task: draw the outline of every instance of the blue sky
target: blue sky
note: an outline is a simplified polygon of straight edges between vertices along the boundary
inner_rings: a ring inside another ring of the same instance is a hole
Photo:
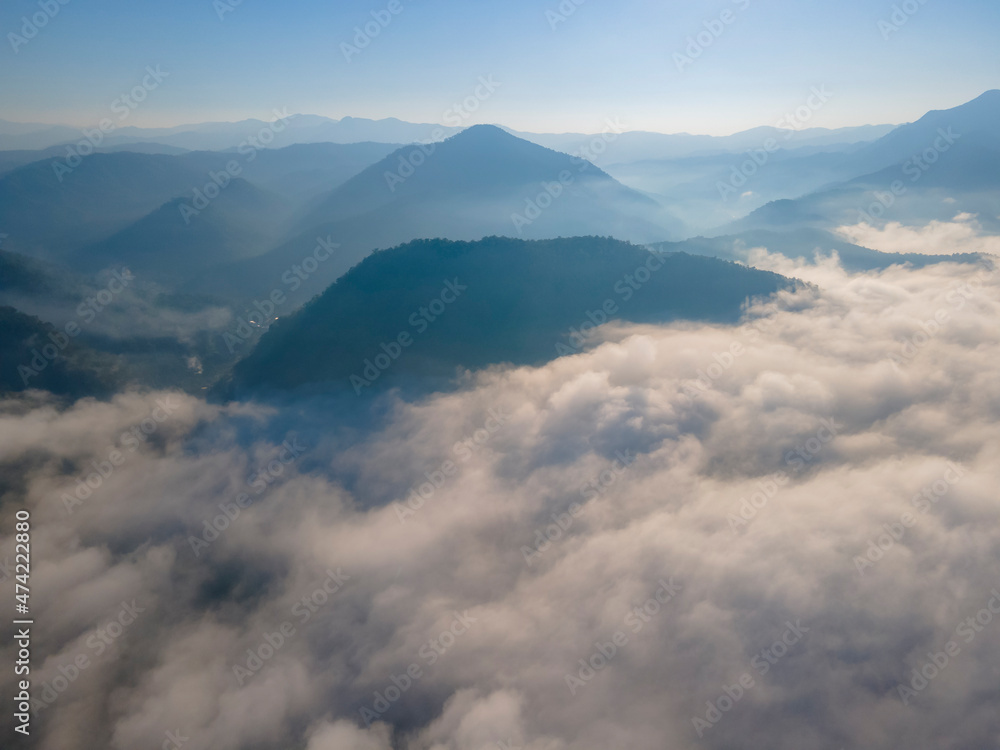
[[[928,110],[952,107],[1000,85],[1000,5],[993,0],[942,0],[799,2],[784,0],[714,0],[703,2],[655,2],[651,0],[566,0],[561,7],[575,9],[552,28],[559,0],[330,0],[243,0],[220,19],[217,4],[234,0],[68,0],[26,44],[8,37],[21,32],[24,16],[43,14],[38,0],[5,0],[0,11],[0,119],[92,126],[108,114],[112,100],[141,82],[146,66],[158,66],[170,76],[135,111],[127,124],[149,126],[269,116],[274,108],[329,116],[392,117],[421,122],[440,122],[445,112],[474,92],[478,76],[490,76],[501,85],[466,122],[496,122],[535,132],[600,131],[611,117],[628,129],[723,134],[772,123],[805,102],[812,87],[824,86],[832,95],[806,125],[829,127],[914,120]],[[392,19],[364,49],[347,61],[340,45],[353,43],[356,28],[372,20],[372,10]],[[689,38],[703,31],[700,55],[680,71],[674,53],[685,54]],[[894,4],[914,10],[896,31],[879,30],[879,21],[891,22]],[[712,37],[705,24],[721,30]],[[397,1],[398,14],[386,10]]]

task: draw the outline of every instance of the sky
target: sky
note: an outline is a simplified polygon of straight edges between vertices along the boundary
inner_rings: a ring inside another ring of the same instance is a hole
[[[168,75],[132,114],[131,126],[170,126],[192,122],[270,117],[275,108],[334,117],[391,117],[420,122],[441,122],[450,109],[474,94],[480,75],[500,84],[462,124],[495,123],[531,132],[597,132],[616,117],[627,129],[724,135],[760,125],[772,125],[807,101],[812,87],[824,87],[832,96],[805,124],[825,127],[908,122],[930,110],[953,107],[999,85],[1000,64],[994,45],[1000,25],[1000,5],[988,0],[909,0],[903,4],[865,0],[812,3],[768,0],[712,0],[708,2],[663,2],[640,0],[480,0],[474,3],[439,0],[287,0],[177,0],[167,3],[138,0],[69,0],[51,15],[35,0],[7,0],[0,9],[0,119],[91,127],[108,114],[113,101],[142,82],[147,66],[158,67]],[[355,38],[366,25],[377,35]]]

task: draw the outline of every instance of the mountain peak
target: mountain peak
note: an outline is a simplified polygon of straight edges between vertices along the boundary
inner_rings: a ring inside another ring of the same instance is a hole
[[[948,120],[957,126],[960,124],[967,128],[995,128],[996,121],[1000,116],[1000,89],[992,89],[986,91],[975,98],[969,101],[946,110],[932,110],[916,121],[916,123],[932,123],[936,126]]]
[[[500,143],[512,144],[519,141],[529,143],[513,135],[498,126],[489,124],[477,124],[467,128],[447,140],[456,143],[473,143],[479,145],[486,145]]]
[[[980,101],[988,101],[993,102],[1000,101],[1000,89],[990,89],[985,92],[971,101],[973,102]]]

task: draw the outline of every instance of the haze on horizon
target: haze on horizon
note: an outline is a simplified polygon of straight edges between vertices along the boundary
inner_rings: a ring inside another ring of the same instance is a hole
[[[461,124],[497,123],[529,133],[599,132],[608,118],[619,118],[626,130],[723,135],[774,123],[801,104],[813,86],[825,86],[835,96],[808,124],[828,128],[913,121],[929,110],[954,107],[994,87],[1000,75],[1000,58],[992,52],[1000,7],[986,1],[877,3],[849,0],[835,4],[762,3],[751,0],[681,3],[632,0],[612,4],[589,0],[491,2],[465,6],[439,1],[382,0],[331,4],[304,0],[273,6],[236,0],[179,0],[164,8],[150,2],[109,1],[98,7],[68,1],[36,29],[29,21],[40,10],[37,1],[17,0],[0,8],[5,74],[0,80],[1,119],[90,127],[107,115],[111,102],[141,82],[146,66],[160,66],[170,78],[131,114],[128,125],[155,127],[268,117],[274,108],[333,117],[397,118],[418,123],[444,123],[450,110],[473,92],[478,76],[493,76],[502,88]]]

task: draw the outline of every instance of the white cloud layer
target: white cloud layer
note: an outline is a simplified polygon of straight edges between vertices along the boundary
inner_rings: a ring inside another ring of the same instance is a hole
[[[973,213],[959,213],[949,222],[934,220],[922,226],[907,226],[895,221],[888,222],[880,228],[864,222],[854,225],[838,227],[835,232],[852,243],[884,252],[929,254],[974,253],[1000,254],[1000,237],[984,233],[983,228]]]
[[[110,403],[81,402],[61,412],[41,399],[6,402],[0,412],[4,530],[22,506],[32,512],[35,698],[55,698],[37,716],[37,747],[47,750],[160,747],[180,735],[185,750],[293,747],[311,750],[481,750],[500,747],[557,750],[766,747],[770,749],[995,747],[998,737],[1000,619],[988,610],[1000,581],[1000,502],[1000,274],[961,264],[848,275],[832,260],[811,268],[775,256],[771,264],[817,285],[753,307],[742,327],[685,324],[607,328],[591,350],[537,368],[495,369],[472,376],[462,390],[413,403],[389,402],[377,430],[359,433],[343,403],[219,407],[176,394],[170,415],[147,434],[141,427],[166,394],[122,395]],[[97,487],[78,504],[63,497],[89,477]],[[131,451],[122,436],[137,425],[144,439]],[[12,535],[0,543],[0,560],[15,558]],[[7,665],[15,658],[9,638],[0,649]],[[3,670],[0,685],[11,695],[12,670]],[[213,517],[224,531],[204,537]],[[115,448],[123,460],[107,471]]]

